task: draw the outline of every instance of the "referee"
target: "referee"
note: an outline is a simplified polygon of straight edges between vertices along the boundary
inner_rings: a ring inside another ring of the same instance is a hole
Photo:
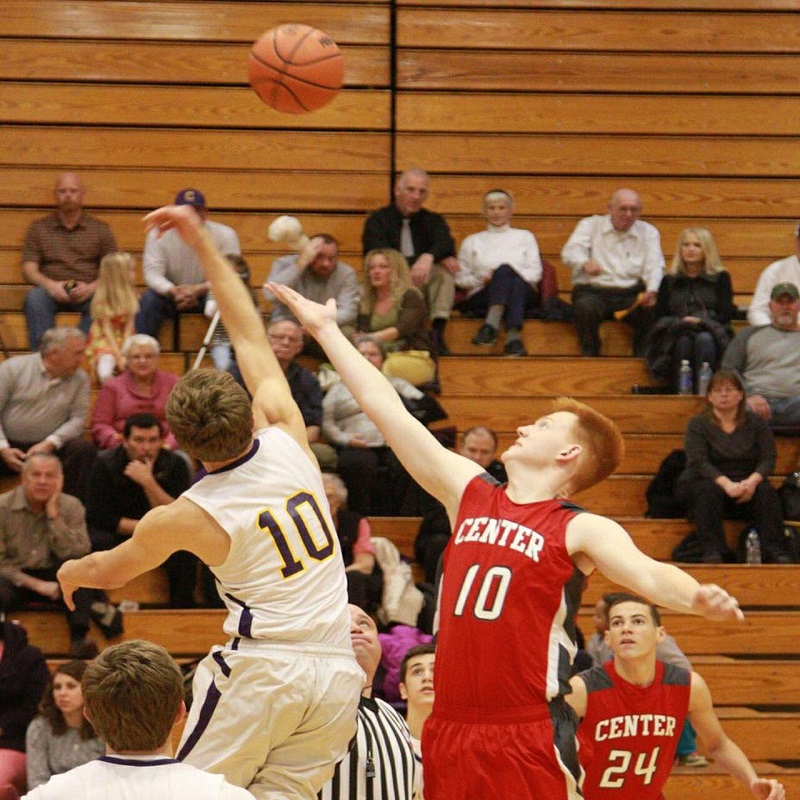
[[[385,702],[371,697],[373,679],[381,658],[381,648],[375,623],[367,613],[355,605],[350,605],[351,639],[358,663],[367,675],[359,705],[357,735],[349,754],[336,766],[334,775],[318,794],[320,800],[411,800],[417,787],[421,770],[413,750],[409,731],[401,715]]]

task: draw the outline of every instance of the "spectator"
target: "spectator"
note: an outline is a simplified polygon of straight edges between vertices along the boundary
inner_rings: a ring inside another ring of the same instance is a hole
[[[435,584],[439,560],[446,547],[451,535],[451,524],[443,505],[437,502],[433,508],[423,517],[415,543],[415,559],[423,568],[427,583]],[[496,433],[492,429],[485,426],[474,426],[464,432],[459,453],[481,466],[496,480],[501,483],[507,482],[505,467],[496,457],[498,442]]]
[[[39,353],[10,358],[0,363],[0,475],[20,474],[26,458],[36,453],[55,453],[64,465],[65,493],[84,498],[86,480],[96,453],[94,445],[83,437],[89,406],[89,377],[80,367],[86,348],[85,334],[77,328],[60,327],[48,330],[42,338]]]
[[[393,249],[401,252],[411,266],[410,275],[413,284],[423,292],[432,325],[432,344],[436,355],[449,355],[444,336],[445,328],[453,306],[455,293],[454,278],[459,266],[455,254],[455,243],[444,217],[423,207],[429,193],[429,175],[423,170],[414,168],[405,171],[397,178],[394,189],[394,203],[374,211],[367,219],[363,230],[362,241],[364,255],[375,249]]]
[[[381,572],[376,563],[375,547],[372,542],[370,525],[368,519],[346,508],[348,495],[347,489],[340,476],[332,473],[323,473],[322,478],[345,565],[349,602],[371,613],[376,613],[381,601],[383,585]]]
[[[463,312],[485,317],[485,322],[472,340],[473,344],[491,346],[497,341],[500,324],[504,319],[506,329],[505,354],[512,356],[527,356],[521,337],[525,313],[536,305],[539,298],[538,287],[542,277],[542,265],[537,241],[530,231],[510,227],[514,201],[508,192],[496,188],[483,197],[483,213],[488,223],[487,230],[466,236],[458,253],[459,270],[455,277],[456,286],[467,292],[467,297],[456,306]]]
[[[26,781],[25,732],[34,716],[49,678],[47,663],[39,648],[29,645],[25,627],[8,621],[0,621],[0,793],[5,789],[8,796],[25,792]]]
[[[388,376],[402,378],[417,386],[430,382],[435,378],[436,366],[430,355],[432,345],[426,326],[426,312],[423,298],[419,290],[412,284],[405,260],[399,251],[388,249],[370,251],[364,258],[363,290],[357,326],[360,332],[369,334],[380,343],[388,357],[383,369]]]
[[[775,466],[776,451],[773,435],[765,420],[748,409],[743,385],[738,373],[723,369],[716,372],[710,381],[705,410],[689,421],[685,436],[687,468],[678,480],[677,497],[685,502],[696,525],[704,563],[719,563],[733,558],[727,546],[723,525],[723,517],[753,520],[760,539],[764,563],[792,563],[785,549],[780,499],[768,479]]]
[[[654,377],[678,390],[679,370],[682,359],[690,362],[695,379],[695,387],[699,386],[699,374],[704,361],[714,370],[731,338],[730,321],[735,315],[731,278],[721,261],[711,232],[704,228],[693,227],[684,229],[680,236],[669,274],[664,277],[658,291],[655,311],[656,323],[651,333],[647,356]]]
[[[293,398],[300,410],[305,424],[308,441],[319,463],[321,469],[332,469],[336,467],[337,461],[336,453],[332,446],[321,441],[322,419],[322,391],[315,375],[296,361],[303,347],[302,327],[290,318],[268,324],[267,334],[275,356],[285,375]]]
[[[774,262],[764,269],[760,275],[748,310],[747,318],[751,326],[760,326],[769,325],[772,320],[769,307],[773,288],[780,283],[790,283],[800,287],[800,223],[798,223],[794,235],[796,254]]]
[[[619,593],[607,593],[595,605],[594,619],[595,630],[585,648],[591,657],[592,664],[583,669],[587,669],[613,660],[614,654],[606,636],[608,629],[608,610],[617,600]],[[690,721],[686,718],[676,749],[677,762],[680,766],[697,767],[706,767],[709,761],[697,751],[696,734]],[[690,662],[680,648],[673,636],[665,632],[664,638],[657,643],[656,656],[659,661],[688,670],[692,669]]]
[[[435,695],[434,686],[435,644],[422,644],[410,648],[401,661],[399,679],[399,689],[401,697],[407,704],[406,718],[415,752],[418,758],[422,760],[421,745],[422,728],[432,710]]]
[[[756,327],[748,327],[738,333],[724,353],[722,363],[723,368],[734,370],[743,378],[749,408],[773,426],[800,426],[800,328],[797,317],[800,306],[800,293],[794,283],[779,283],[772,288],[769,305],[772,324]]]
[[[185,458],[163,447],[163,437],[159,420],[151,414],[134,414],[126,420],[121,444],[100,454],[93,467],[89,481],[89,491],[86,509],[88,530],[93,550],[109,550],[131,535],[138,521],[153,507],[168,504],[190,487],[190,477]],[[185,551],[178,551],[170,556],[164,564],[169,582],[170,608],[190,608],[196,605],[194,598],[198,560],[196,556]]]
[[[351,338],[355,330],[360,294],[357,272],[348,264],[339,260],[339,243],[333,236],[323,233],[314,235],[297,254],[290,254],[275,260],[263,288],[263,293],[266,300],[272,303],[271,323],[285,319],[297,321],[287,306],[279,302],[266,286],[271,282],[290,286],[304,296],[324,304],[330,298],[336,299],[337,323],[347,337]],[[324,354],[312,337],[304,336],[303,354],[324,358]]]
[[[100,261],[107,254],[117,249],[114,235],[107,223],[98,220],[83,211],[85,188],[75,173],[62,173],[57,179],[54,192],[56,208],[53,214],[34,221],[26,232],[22,257],[22,273],[27,282],[33,285],[26,295],[24,306],[31,350],[36,351],[45,332],[54,326],[56,311],[81,311],[81,320],[79,326],[84,333],[88,333],[90,324],[90,302],[96,286]]]
[[[219,314],[217,303],[212,290],[208,291],[204,307],[204,315],[211,320],[210,327],[213,326],[210,342],[210,353],[215,368],[222,372],[230,372],[241,378],[238,368],[234,366],[235,362],[235,356],[227,329]],[[250,269],[245,259],[240,255],[231,254],[226,256],[227,261],[235,268],[250,293]],[[206,346],[205,338],[202,345]]]
[[[137,332],[157,337],[164,318],[175,319],[180,313],[189,312],[202,313],[210,285],[192,248],[185,244],[175,231],[170,231],[160,237],[152,230],[146,236],[143,257],[144,278],[148,288],[142,296],[135,324]],[[185,189],[176,194],[175,205],[191,205],[204,222],[206,228],[218,249],[224,254],[242,254],[236,231],[228,226],[210,220],[204,194],[196,189]]]
[[[375,800],[412,800],[419,778],[419,765],[414,753],[408,728],[400,714],[384,701],[372,696],[372,686],[381,657],[381,647],[375,622],[365,611],[351,604],[349,608],[351,621],[351,639],[358,663],[365,672],[365,681],[358,709],[358,727],[355,741],[347,755],[336,766],[334,775],[321,789],[318,800],[348,800],[352,798],[371,798]]]
[[[178,379],[176,375],[158,369],[159,343],[155,338],[145,334],[135,334],[125,341],[122,352],[126,362],[126,368],[123,373],[106,381],[101,388],[92,413],[91,432],[98,447],[102,449],[112,449],[122,442],[125,422],[132,414],[150,413],[159,420],[166,448],[175,449],[178,445],[168,426],[165,413],[167,399]]]
[[[220,775],[214,775],[173,760],[170,735],[174,727],[185,719],[186,709],[183,700],[183,678],[177,666],[163,647],[141,640],[134,640],[108,648],[87,667],[82,683],[86,715],[106,744],[104,756],[53,778],[48,784],[31,792],[26,800],[105,800],[110,797],[132,800],[152,800],[157,797],[175,800],[246,800],[253,797],[245,790],[231,785]]]
[[[324,436],[337,448],[339,472],[348,490],[350,509],[362,515],[412,515],[416,497],[415,490],[420,491],[395,456],[374,424],[360,408],[344,383],[336,382],[331,387],[322,400]],[[360,353],[378,369],[382,369],[384,358],[380,343],[369,337],[359,338],[356,346]],[[400,396],[416,400],[423,396],[422,392],[403,379],[391,377],[390,381]]]
[[[579,222],[561,252],[562,261],[572,270],[574,322],[578,332],[582,356],[599,356],[601,347],[599,328],[601,321],[612,319],[617,311],[634,330],[634,355],[643,355],[645,342],[651,326],[656,296],[664,271],[664,260],[658,230],[652,225],[639,219],[643,207],[638,192],[625,188],[616,190],[609,201],[609,214],[586,217]]]
[[[66,611],[71,641],[69,655],[73,658],[90,658],[97,654],[97,646],[87,637],[91,617],[95,619],[107,636],[117,635],[122,629],[121,614],[112,606],[102,601],[100,592],[92,589],[79,589],[75,597],[75,610],[70,610],[64,605],[56,578],[57,569],[66,560],[87,554],[91,547],[86,528],[84,507],[77,499],[63,493],[63,475],[60,462],[54,454],[36,453],[25,459],[20,486],[0,496],[0,611],[8,611],[35,603],[54,603]]]
[[[29,725],[26,736],[27,780],[29,791],[48,782],[53,775],[61,774],[101,756],[105,753],[104,743],[98,738],[91,723],[84,715],[84,700],[80,682],[86,670],[86,661],[74,660],[57,667],[43,694],[39,707],[39,715]]]
[[[101,384],[114,375],[124,371],[125,361],[122,352],[123,343],[134,333],[134,319],[139,306],[135,283],[135,260],[129,253],[112,253],[102,258],[95,296],[91,302],[90,309],[92,318],[87,353],[92,370]]]

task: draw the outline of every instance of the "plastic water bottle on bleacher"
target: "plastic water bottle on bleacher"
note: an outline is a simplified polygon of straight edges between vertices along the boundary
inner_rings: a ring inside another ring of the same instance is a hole
[[[713,374],[713,372],[708,362],[703,362],[698,377],[698,387],[697,394],[701,396],[706,396],[708,391],[708,387]]]
[[[692,394],[693,386],[693,379],[691,366],[688,360],[686,359],[681,361],[678,378],[678,394],[683,395],[687,395]]]
[[[760,539],[755,528],[751,528],[748,532],[745,545],[745,563],[749,565],[757,565],[762,563]]]

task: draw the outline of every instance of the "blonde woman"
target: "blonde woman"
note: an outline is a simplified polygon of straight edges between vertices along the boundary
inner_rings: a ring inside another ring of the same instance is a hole
[[[115,252],[107,255],[101,260],[96,291],[90,303],[91,324],[87,352],[92,370],[101,384],[114,375],[124,370],[125,362],[122,352],[123,343],[134,331],[134,320],[140,306],[135,286],[135,259],[127,252]]]
[[[416,386],[433,381],[437,367],[430,354],[431,344],[427,326],[428,313],[421,292],[413,285],[406,260],[399,251],[387,248],[372,250],[364,257],[363,288],[357,325],[359,332],[370,334],[384,349],[388,355],[382,371],[388,376],[404,378]]]
[[[731,336],[729,324],[735,313],[731,278],[721,261],[711,232],[704,228],[688,227],[680,235],[671,267],[660,286],[655,307],[656,323],[651,334],[648,361],[655,378],[676,388],[680,363],[684,359],[689,361],[696,379],[703,363],[707,362],[713,371],[716,367]]]

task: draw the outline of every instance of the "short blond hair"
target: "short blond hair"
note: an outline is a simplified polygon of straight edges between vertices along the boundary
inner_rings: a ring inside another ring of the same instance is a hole
[[[231,459],[241,454],[253,439],[253,417],[250,399],[245,391],[229,373],[208,369],[199,369],[191,371],[182,377],[174,387],[166,404],[166,417],[171,431],[175,436],[181,448],[191,456],[205,462],[217,462]]]
[[[144,640],[133,640],[107,648],[88,665],[82,680],[82,688],[86,709],[97,733],[114,751],[153,751],[162,747],[169,737],[183,700],[183,679],[178,667],[163,647]]]
[[[625,451],[624,439],[616,423],[592,408],[572,398],[562,397],[555,400],[553,404],[553,412],[566,412],[575,416],[574,433],[583,451],[579,457],[577,469],[570,482],[570,493],[578,492],[597,484],[613,473],[622,461]]]

